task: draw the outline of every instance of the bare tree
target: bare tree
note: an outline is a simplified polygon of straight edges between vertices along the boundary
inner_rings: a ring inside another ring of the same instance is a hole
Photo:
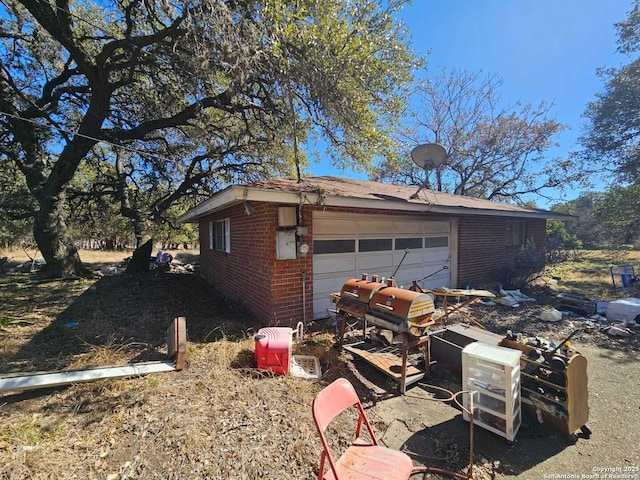
[[[411,117],[411,123],[398,135],[408,151],[419,144],[434,142],[442,144],[447,150],[447,161],[442,165],[426,173],[412,163],[408,155],[383,161],[374,174],[375,178],[419,185],[424,184],[435,190],[501,201],[523,201],[523,196],[529,194],[544,195],[547,188],[563,188],[580,179],[583,174],[578,158],[546,159],[545,152],[555,144],[552,138],[566,127],[551,116],[552,106],[543,102],[536,106],[517,104],[507,106],[498,93],[502,83],[498,75],[487,75],[459,70],[443,71],[423,81],[418,85],[412,103],[415,107]]]

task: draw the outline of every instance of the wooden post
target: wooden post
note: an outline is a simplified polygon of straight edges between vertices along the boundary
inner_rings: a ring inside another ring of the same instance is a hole
[[[175,317],[167,331],[167,354],[170,359],[175,361],[175,367],[178,372],[184,368],[186,356],[186,317]]]

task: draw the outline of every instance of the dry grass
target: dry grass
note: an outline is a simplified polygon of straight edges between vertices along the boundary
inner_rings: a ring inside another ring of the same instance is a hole
[[[190,349],[190,366],[187,372],[152,376],[135,380],[108,381],[71,387],[34,402],[21,402],[23,406],[34,410],[11,413],[2,424],[0,438],[10,445],[0,455],[5,457],[0,473],[8,478],[120,478],[171,478],[311,478],[317,459],[317,443],[308,408],[318,387],[307,381],[293,377],[257,374],[253,368],[247,352],[252,346],[250,341],[233,342],[223,341]]]
[[[123,263],[124,260],[132,255],[132,251],[83,250],[79,251],[80,258],[90,270],[104,266],[115,266]],[[39,251],[33,248],[23,248],[18,247],[9,249],[0,249],[0,257],[7,257],[9,267],[15,267],[15,265],[31,261],[42,257]],[[199,256],[198,249],[194,250],[178,250],[169,252],[174,256],[174,263],[183,264],[196,262]]]
[[[123,364],[132,361],[162,359],[165,351],[165,331],[174,316],[187,316],[188,340],[188,367],[180,373],[160,374],[126,380],[109,380],[2,396],[0,400],[0,479],[23,479],[228,478],[241,479],[266,478],[312,478],[316,473],[319,452],[317,440],[309,409],[313,398],[323,385],[339,376],[352,376],[338,351],[332,348],[332,335],[319,332],[295,348],[298,353],[320,357],[324,375],[322,383],[256,371],[253,356],[253,334],[258,328],[242,310],[221,300],[200,277],[187,274],[150,273],[145,275],[104,277],[98,280],[58,281],[41,284],[30,282],[28,274],[10,274],[0,278],[0,302],[3,306],[2,319],[19,320],[0,323],[0,357],[4,370],[11,372],[75,368]],[[96,266],[120,260],[111,256],[103,261],[96,256]]]
[[[558,285],[559,290],[565,292],[579,292],[592,298],[604,301],[608,301],[623,296],[629,296],[629,290],[621,290],[614,293],[610,271],[610,267],[616,265],[629,265],[634,266],[637,275],[640,275],[640,251],[628,251],[620,250],[614,251],[599,250],[595,251],[585,251],[580,253],[577,259],[565,262],[557,266],[549,267],[545,273],[549,276],[555,276],[561,279]],[[616,286],[621,285],[619,276],[616,280]]]
[[[256,371],[253,356],[253,335],[259,327],[240,309],[217,296],[204,281],[192,274],[153,274],[109,277],[88,281],[31,283],[27,274],[0,275],[0,362],[4,371],[45,370],[116,364],[164,358],[166,329],[174,316],[187,316],[188,340],[188,367],[180,373],[158,374],[126,380],[110,380],[0,397],[0,479],[165,479],[190,478],[223,479],[299,479],[316,477],[320,447],[310,413],[311,400],[322,387],[341,375],[353,382],[367,408],[377,404],[380,395],[363,384],[351,365],[333,345],[333,337],[319,326],[314,334],[310,328],[304,344],[296,346],[296,353],[319,356],[324,376],[319,382]],[[609,262],[634,264],[640,256],[631,253],[625,260],[591,252],[585,260],[549,272],[562,278],[560,286],[569,290],[610,293]],[[501,330],[520,320],[524,328],[533,324],[518,310],[494,320]],[[98,265],[120,262],[119,257],[91,257],[83,252],[81,257]],[[389,425],[370,409],[376,431],[385,432]],[[333,433],[344,446],[349,430],[341,425]],[[464,457],[453,467],[462,471],[466,461]],[[505,311],[486,307],[488,316]]]
[[[252,339],[231,342],[224,339],[211,344],[191,345],[189,349],[189,367],[185,372],[150,376],[138,379],[100,382],[74,386],[31,399],[19,398],[4,406],[5,416],[0,428],[0,477],[9,479],[44,478],[104,478],[113,479],[136,478],[232,478],[236,479],[279,478],[292,479],[313,478],[318,458],[318,447],[309,407],[320,386],[306,380],[257,372],[253,366]],[[335,351],[325,345],[321,349],[324,364],[338,363]],[[329,367],[328,378],[344,374]],[[307,354],[314,349],[307,346],[302,348]]]

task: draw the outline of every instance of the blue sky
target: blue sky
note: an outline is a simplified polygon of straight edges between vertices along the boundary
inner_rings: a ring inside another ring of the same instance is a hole
[[[616,32],[614,24],[624,19],[632,6],[631,0],[416,0],[402,12],[402,20],[410,30],[414,49],[421,53],[430,52],[427,58],[427,66],[435,71],[443,67],[480,71],[499,75],[504,82],[500,91],[505,102],[512,103],[519,101],[536,105],[541,101],[553,103],[557,119],[571,127],[556,138],[561,146],[548,152],[549,158],[561,157],[578,148],[577,142],[586,122],[582,116],[588,103],[594,99],[595,94],[603,90],[603,83],[596,75],[596,68],[622,65],[630,62],[627,58],[616,53]],[[312,175],[343,174],[322,163],[312,168]],[[573,192],[572,198],[580,192]]]

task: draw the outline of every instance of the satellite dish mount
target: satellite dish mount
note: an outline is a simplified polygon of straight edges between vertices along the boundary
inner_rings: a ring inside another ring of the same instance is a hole
[[[428,175],[429,171],[438,167],[443,164],[446,158],[447,154],[445,147],[438,143],[427,143],[416,146],[411,152],[411,158],[415,164],[424,169],[425,173],[425,182],[415,194],[410,197],[413,198],[418,198],[418,195],[421,189],[428,187]]]
[[[411,157],[414,163],[422,168],[426,171],[436,168],[444,163],[447,155],[445,147],[438,143],[428,143],[419,145],[411,151]]]

